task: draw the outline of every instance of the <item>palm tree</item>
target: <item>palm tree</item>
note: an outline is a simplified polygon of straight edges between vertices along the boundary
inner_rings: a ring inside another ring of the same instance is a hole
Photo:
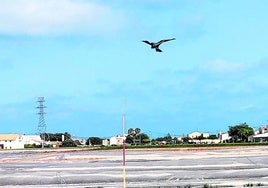
[[[133,128],[129,128],[131,129],[128,129],[128,135],[134,136],[133,135],[135,134],[135,130]]]
[[[141,130],[140,128],[135,128],[135,134],[138,135],[140,134]]]

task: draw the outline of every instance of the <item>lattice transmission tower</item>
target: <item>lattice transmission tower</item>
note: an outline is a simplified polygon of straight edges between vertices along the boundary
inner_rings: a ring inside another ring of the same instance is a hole
[[[37,113],[39,116],[38,131],[39,135],[41,136],[42,142],[42,149],[44,146],[45,137],[46,129],[46,124],[44,116],[46,114],[44,110],[47,107],[45,106],[44,105],[44,101],[45,103],[44,97],[39,97],[37,101],[38,102],[38,106],[35,108],[39,109],[39,112]]]

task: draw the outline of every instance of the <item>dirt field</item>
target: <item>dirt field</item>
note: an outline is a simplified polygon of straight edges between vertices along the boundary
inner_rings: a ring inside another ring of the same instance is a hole
[[[157,149],[127,150],[126,155],[126,182],[127,187],[188,187],[203,187],[207,185],[221,187],[243,187],[246,185],[268,187],[268,146],[255,146],[253,147],[221,148],[203,148]],[[0,187],[34,187],[38,188],[43,187],[79,187],[83,188],[96,187],[123,187],[122,158],[122,150],[95,151],[81,150],[34,150],[8,151],[0,150]]]

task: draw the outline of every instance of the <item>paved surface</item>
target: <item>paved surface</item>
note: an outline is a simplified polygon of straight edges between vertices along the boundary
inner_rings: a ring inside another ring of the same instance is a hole
[[[223,149],[215,148],[169,149],[157,150],[127,150],[126,178],[127,182],[127,187],[185,187],[191,185],[191,187],[204,187],[205,184],[213,186],[224,187],[242,187],[249,183],[255,185],[260,184],[264,187],[268,187],[268,147],[263,146],[261,147],[253,147],[227,148]],[[2,151],[0,153],[0,187],[34,187],[38,188],[43,187],[79,187],[83,188],[96,187],[123,187],[122,166],[122,150],[96,151],[68,151],[64,150],[54,151]]]

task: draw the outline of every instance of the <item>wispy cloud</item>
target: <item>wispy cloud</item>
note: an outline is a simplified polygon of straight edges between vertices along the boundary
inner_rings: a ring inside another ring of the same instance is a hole
[[[247,104],[249,105],[240,106],[239,110],[243,111],[246,110],[250,110],[256,108],[253,104]]]
[[[0,3],[0,33],[6,35],[35,35],[58,34],[69,34],[74,32],[83,33],[81,34],[112,31],[118,28],[121,18],[107,6],[86,1],[60,0],[15,0],[11,1],[7,0],[2,0]]]
[[[224,74],[229,73],[234,73],[239,72],[245,70],[247,65],[239,63],[229,62],[224,60],[218,59],[211,61],[203,65],[201,68],[202,69],[211,73],[220,73]]]

